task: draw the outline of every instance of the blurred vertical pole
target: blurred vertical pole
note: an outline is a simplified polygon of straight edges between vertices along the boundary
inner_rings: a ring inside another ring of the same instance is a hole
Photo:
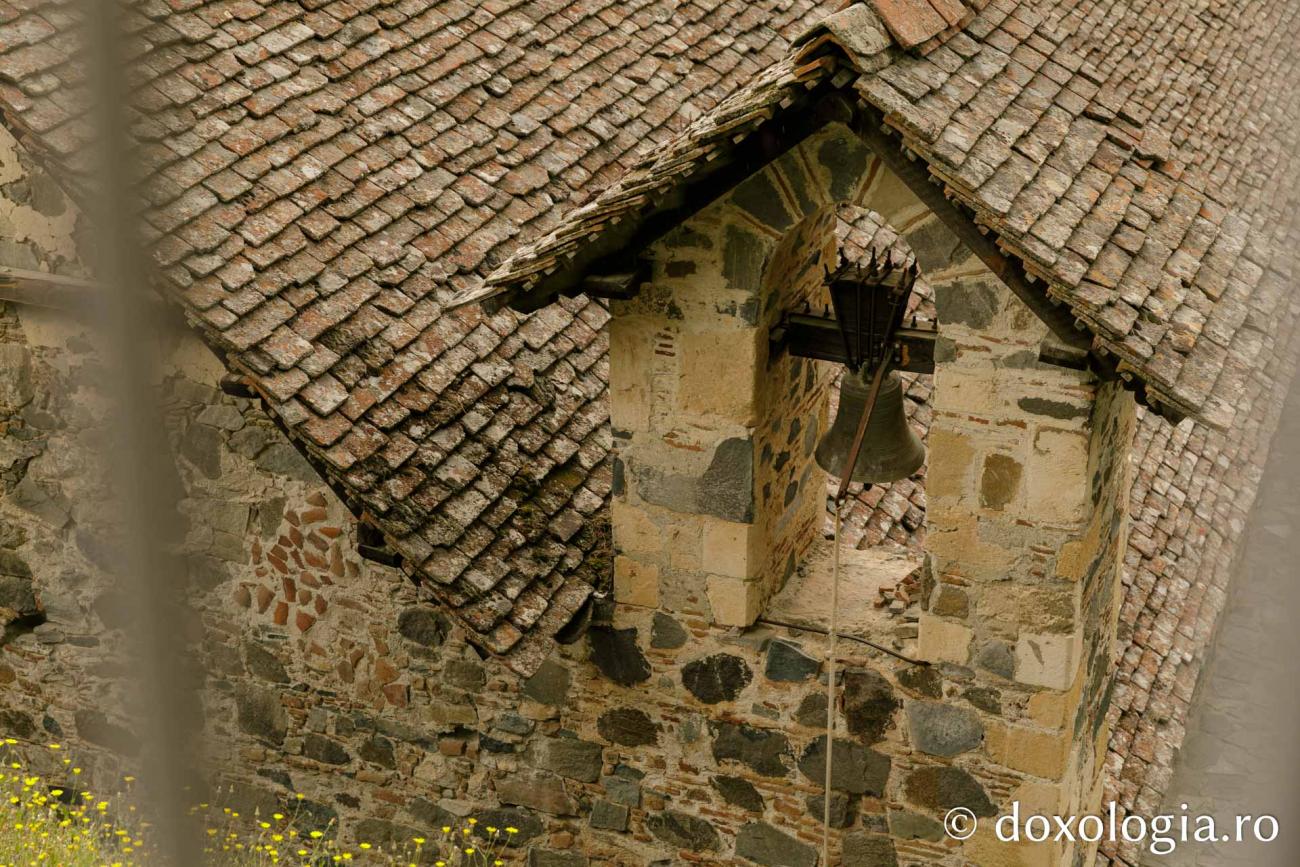
[[[125,16],[132,0],[82,0],[91,131],[88,224],[93,235],[90,267],[105,289],[101,316],[113,418],[106,453],[122,530],[120,574],[115,576],[135,604],[130,661],[138,680],[123,690],[135,700],[125,710],[141,737],[141,808],[152,825],[161,863],[184,867],[201,863],[201,842],[186,814],[193,798],[183,788],[194,779],[194,732],[190,731],[197,684],[191,682],[187,651],[185,604],[186,572],[176,550],[178,521],[171,460],[156,395],[160,343],[158,305],[152,300],[142,239],[140,179],[131,133],[132,61]]]

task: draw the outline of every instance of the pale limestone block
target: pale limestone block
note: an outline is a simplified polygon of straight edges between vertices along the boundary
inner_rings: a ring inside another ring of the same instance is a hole
[[[975,465],[975,450],[969,437],[963,433],[937,424],[931,428],[928,439],[928,453],[929,465],[927,470],[926,487],[927,500],[933,502],[936,498],[959,497],[972,486],[973,469]]]
[[[651,405],[650,390],[643,385],[625,385],[616,387],[610,386],[610,413],[611,425],[615,430],[628,431],[649,431]]]
[[[1061,525],[1076,524],[1086,519],[1090,504],[1088,477],[1088,439],[1085,433],[1044,428],[1035,435],[1027,466],[1024,517],[1037,522]]]
[[[1048,780],[1063,780],[1070,763],[1070,755],[1073,742],[1073,731],[1067,728],[1049,730],[1009,724],[1002,720],[990,719],[986,722],[985,748],[991,760],[1008,768]]]
[[[1022,630],[1034,633],[1059,633],[1072,631],[1079,623],[1079,603],[1081,588],[1075,583],[1053,582],[1024,583],[1014,580],[999,583],[994,591],[982,594],[976,609],[978,618],[987,623],[997,623],[1009,628],[1013,634]]]
[[[1082,651],[1082,630],[1066,634],[1044,634],[1022,633],[1017,641],[1016,652],[1016,680],[1022,683],[1060,690],[1067,690],[1074,681],[1079,668]]]
[[[1063,867],[1071,862],[1064,860],[1064,854],[1060,845],[1051,840],[1036,843],[1023,838],[1015,842],[1004,842],[998,839],[995,828],[995,819],[982,820],[975,835],[963,844],[962,853],[965,863],[977,864],[981,867]]]
[[[964,368],[949,364],[938,364],[935,369],[934,379],[933,406],[935,413],[949,413],[961,416],[973,416],[981,418],[1001,417],[1009,413],[1005,399],[998,392],[996,379],[991,368],[968,367]]]
[[[1063,727],[1072,722],[1079,703],[1083,681],[1083,677],[1076,677],[1071,689],[1064,691],[1045,689],[1034,693],[1029,699],[1026,706],[1026,718],[1038,725],[1050,729]]]
[[[614,564],[614,592],[615,600],[620,603],[653,608],[659,605],[659,569],[657,565],[642,562],[627,556],[617,555]]]
[[[610,401],[611,423],[614,428],[627,431],[648,431],[651,411],[651,393],[646,372],[652,370],[654,359],[654,321],[647,316],[625,315],[612,318],[608,326],[610,346]]]
[[[697,572],[703,570],[702,539],[702,531],[698,520],[707,520],[707,516],[696,516],[692,515],[685,518],[677,517],[667,531],[669,564],[674,571],[685,572]]]
[[[761,560],[759,530],[754,524],[736,523],[704,516],[700,520],[703,525],[702,559],[701,563],[703,570],[720,575],[745,579],[754,578],[758,574]]]
[[[968,662],[970,645],[974,634],[972,629],[963,624],[939,618],[926,612],[920,614],[918,652],[921,659],[933,662],[950,662],[964,666]]]
[[[628,503],[624,498],[612,498],[611,503],[611,520],[615,547],[624,554],[641,555],[640,559],[652,559],[663,553],[665,542],[665,538],[659,527],[643,507]]]
[[[763,599],[762,587],[758,581],[747,581],[727,576],[709,575],[706,582],[706,591],[715,624],[721,626],[749,626],[755,621],[761,612]]]
[[[1059,815],[1066,799],[1061,785],[1028,779],[1021,782],[1012,792],[1011,800],[1020,802],[1022,815],[1036,814],[1041,815]]]
[[[684,413],[752,427],[756,423],[755,398],[756,392],[757,348],[756,331],[751,328],[722,332],[682,333],[678,342],[681,364],[677,393],[679,409]]]
[[[981,536],[976,517],[957,508],[943,508],[931,523],[926,538],[926,547],[934,559],[936,569],[942,574],[953,575],[980,580],[1001,580],[1014,572],[1016,564],[1024,554],[1023,548],[1001,546],[988,541]]]
[[[1096,530],[1100,525],[1094,520],[1090,526],[1088,535],[1081,539],[1072,540],[1063,545],[1058,551],[1056,569],[1057,577],[1067,580],[1078,581],[1083,578],[1095,555],[1099,534]]]

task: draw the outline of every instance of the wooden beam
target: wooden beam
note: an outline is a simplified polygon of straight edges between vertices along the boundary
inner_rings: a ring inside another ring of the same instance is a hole
[[[358,552],[362,558],[383,565],[393,567],[400,567],[403,557],[394,549],[385,535],[379,528],[364,520],[357,524],[358,542]]]
[[[101,296],[105,290],[101,285],[91,281],[65,275],[27,270],[0,266],[0,301],[67,311],[84,311],[102,304]]]
[[[103,322],[109,297],[105,287],[98,282],[66,275],[12,268],[0,266],[0,301],[58,311],[91,324]],[[162,328],[179,328],[189,331],[190,327],[179,303],[171,303],[149,286],[167,286],[154,275],[155,282],[140,289],[146,294],[141,306],[155,317],[154,327]]]
[[[627,272],[608,274],[587,274],[581,282],[581,293],[593,297],[622,300],[628,300],[635,297],[642,283],[648,279],[647,270],[644,263],[638,262],[635,269]]]
[[[258,396],[252,387],[248,378],[242,375],[233,373],[227,373],[221,377],[219,385],[223,393],[234,397],[247,398],[253,398]]]
[[[840,327],[835,318],[803,314],[788,314],[771,333],[772,357],[783,351],[795,356],[845,364],[848,360]],[[901,371],[919,373],[934,373],[934,348],[939,333],[934,329],[900,328],[894,332],[892,340],[895,347],[893,368]]]

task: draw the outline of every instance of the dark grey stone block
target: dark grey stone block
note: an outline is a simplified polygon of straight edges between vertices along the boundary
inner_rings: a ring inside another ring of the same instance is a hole
[[[677,620],[662,612],[654,612],[650,647],[657,649],[676,649],[682,647],[688,639],[688,635],[685,629]]]
[[[878,797],[883,795],[891,767],[891,759],[887,756],[848,740],[836,739],[834,743],[834,758],[831,783],[832,789]],[[819,785],[824,782],[826,767],[826,736],[822,735],[809,744],[799,761],[799,770],[811,781]]]
[[[753,822],[742,827],[736,838],[736,855],[770,867],[815,867],[819,858],[814,848],[764,822]]]
[[[721,846],[721,840],[716,830],[711,823],[701,818],[670,810],[648,816],[645,826],[657,839],[692,852],[717,851]]]
[[[719,653],[689,663],[683,667],[681,676],[684,685],[699,701],[710,704],[734,700],[752,680],[752,672],[744,660],[734,655]]]
[[[623,707],[611,709],[600,716],[597,722],[597,729],[601,735],[611,742],[625,746],[636,747],[655,743],[658,738],[659,726],[643,711],[637,708]]]
[[[547,659],[530,678],[523,682],[521,689],[524,696],[540,703],[555,707],[561,707],[566,703],[571,680],[570,672],[565,666],[553,659]]]
[[[742,724],[718,721],[709,723],[713,737],[712,752],[715,760],[721,761],[731,759],[740,762],[759,774],[770,777],[783,777],[790,771],[785,760],[790,756],[789,740],[779,731],[761,729]]]
[[[649,679],[651,672],[649,664],[637,644],[637,632],[636,628],[616,629],[605,626],[593,626],[588,633],[588,640],[591,650],[591,659],[604,676],[623,686],[631,686]]]
[[[904,782],[905,797],[912,803],[942,814],[955,807],[966,807],[980,817],[995,816],[996,808],[981,785],[968,773],[958,768],[945,766],[933,766],[914,769]]]
[[[724,775],[718,775],[711,778],[711,784],[719,793],[726,802],[752,812],[763,812],[764,802],[762,796],[754,785],[740,777]]]
[[[984,728],[977,714],[965,708],[938,702],[909,701],[907,708],[909,729],[913,745],[922,752],[945,757],[951,757],[978,747],[984,739]]]
[[[593,805],[590,820],[591,827],[599,829],[622,832],[627,830],[630,812],[628,807],[602,800],[597,800]]]

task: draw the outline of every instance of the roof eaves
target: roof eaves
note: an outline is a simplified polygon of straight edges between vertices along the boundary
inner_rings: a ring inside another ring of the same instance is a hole
[[[551,233],[518,251],[479,284],[457,295],[450,303],[451,308],[482,302],[490,311],[506,306],[525,311],[544,306],[560,294],[601,293],[593,283],[619,286],[623,281],[610,277],[628,272],[627,260],[750,174],[778,157],[820,127],[834,120],[834,106],[822,98],[848,83],[852,75],[835,75],[838,63],[829,54],[807,59],[801,54],[787,58],[688,127],[669,144],[652,152],[591,202],[570,212]]]

